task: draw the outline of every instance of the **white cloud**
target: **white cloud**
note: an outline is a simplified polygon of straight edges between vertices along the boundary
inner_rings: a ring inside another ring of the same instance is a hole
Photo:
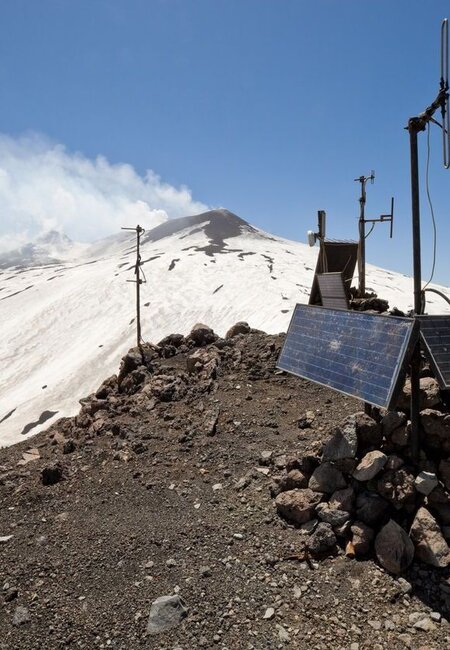
[[[139,223],[148,229],[168,219],[199,213],[207,209],[205,205],[192,199],[191,191],[184,186],[177,188],[163,182],[160,177],[150,170],[141,177],[130,164],[111,164],[102,155],[92,160],[78,153],[67,152],[64,146],[53,142],[43,136],[34,134],[15,138],[0,133],[0,251],[15,248],[45,231],[52,229],[63,231],[76,241],[92,241],[116,232],[124,225],[133,226]]]

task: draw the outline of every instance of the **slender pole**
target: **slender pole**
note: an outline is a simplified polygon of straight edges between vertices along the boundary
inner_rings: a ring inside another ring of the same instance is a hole
[[[142,282],[140,278],[140,268],[141,264],[140,249],[140,236],[143,229],[137,224],[136,232],[137,236],[137,249],[136,272],[136,298],[137,320],[137,345],[140,346],[141,342],[141,333],[140,310],[140,286]]]
[[[366,179],[363,177],[360,178],[361,186],[360,208],[359,229],[359,253],[358,264],[359,286],[359,297],[363,298],[365,294],[365,212],[366,194],[365,187]]]
[[[418,141],[417,136],[418,130],[422,130],[416,118],[411,118],[408,123],[408,129],[410,137],[411,179],[412,225],[413,251],[414,297],[414,315],[419,315],[421,311],[421,254],[420,231],[419,173],[418,166]],[[418,341],[411,360],[411,399],[410,403],[411,423],[411,439],[410,443],[412,459],[417,462],[419,458],[420,442],[420,343]]]

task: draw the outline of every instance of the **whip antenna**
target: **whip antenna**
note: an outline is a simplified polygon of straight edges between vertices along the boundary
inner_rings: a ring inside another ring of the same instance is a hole
[[[450,129],[449,106],[449,97],[448,92],[449,88],[448,71],[449,56],[448,53],[448,19],[444,19],[441,28],[441,70],[440,87],[441,91],[444,95],[444,99],[441,106],[442,122],[443,148],[443,164],[447,170],[450,166]]]

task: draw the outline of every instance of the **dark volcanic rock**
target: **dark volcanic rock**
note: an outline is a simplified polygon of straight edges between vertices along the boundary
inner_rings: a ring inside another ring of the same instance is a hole
[[[58,462],[44,468],[41,473],[41,478],[42,484],[46,486],[50,486],[55,484],[63,480],[64,476],[64,470],[62,465]]]

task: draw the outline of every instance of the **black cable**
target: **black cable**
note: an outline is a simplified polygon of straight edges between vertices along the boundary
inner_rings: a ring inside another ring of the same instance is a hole
[[[433,260],[431,273],[430,277],[428,281],[423,288],[421,292],[424,292],[426,288],[431,282],[433,278],[435,270],[436,259],[437,237],[437,232],[434,211],[429,188],[429,176],[430,154],[430,135],[431,125],[432,124],[428,123],[427,136],[427,152],[426,175],[426,192],[432,219],[433,231]]]

